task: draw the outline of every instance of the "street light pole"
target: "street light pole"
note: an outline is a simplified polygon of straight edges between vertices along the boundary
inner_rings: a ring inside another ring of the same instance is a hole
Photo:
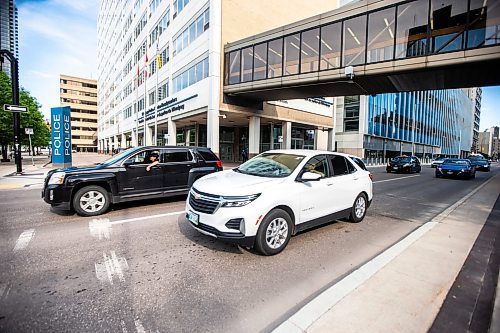
[[[4,58],[2,57],[5,56],[9,59],[11,66],[12,95],[12,100],[14,105],[19,105],[19,89],[18,66],[18,60],[10,51],[6,50],[0,50],[0,58]],[[22,172],[21,147],[20,140],[20,112],[13,112],[14,139],[16,171],[16,173],[21,174]]]

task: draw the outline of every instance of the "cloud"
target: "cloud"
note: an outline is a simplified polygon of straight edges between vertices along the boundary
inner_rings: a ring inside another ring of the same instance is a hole
[[[50,73],[47,73],[34,70],[31,70],[31,73],[35,75],[39,76],[43,78],[57,78],[58,76],[54,74]]]

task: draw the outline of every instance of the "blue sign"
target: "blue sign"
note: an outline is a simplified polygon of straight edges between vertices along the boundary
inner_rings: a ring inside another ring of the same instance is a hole
[[[71,109],[68,105],[64,107],[59,107],[51,108],[51,126],[52,148],[52,163],[64,166],[71,166],[72,160],[71,128]]]

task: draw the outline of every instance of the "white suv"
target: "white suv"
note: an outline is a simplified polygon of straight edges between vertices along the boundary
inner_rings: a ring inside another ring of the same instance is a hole
[[[347,217],[353,222],[360,222],[364,217],[372,199],[372,177],[360,159],[354,156],[323,151],[305,150],[273,150],[261,154],[234,169],[208,175],[196,181],[190,191],[186,205],[186,216],[192,226],[201,233],[247,247],[254,247],[264,255],[273,255],[282,251],[286,246],[291,236],[302,230]]]

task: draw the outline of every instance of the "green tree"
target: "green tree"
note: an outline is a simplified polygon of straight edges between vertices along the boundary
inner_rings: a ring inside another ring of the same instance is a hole
[[[21,113],[21,143],[24,145],[29,145],[29,138],[24,132],[24,128],[33,128],[34,133],[32,137],[32,143],[33,147],[44,147],[48,145],[50,141],[50,133],[45,123],[43,115],[40,111],[41,106],[35,98],[31,96],[29,92],[22,87],[20,90],[20,105],[28,107],[28,113]],[[7,146],[13,144],[13,113],[2,110],[4,104],[12,104],[12,95],[11,82],[9,78],[4,72],[0,71],[0,103],[1,107],[0,114],[0,141],[3,159],[7,159]]]
[[[2,159],[5,160],[7,159],[7,146],[13,143],[13,114],[9,112],[3,110],[3,104],[12,104],[12,91],[10,78],[2,71],[0,71],[0,137],[0,142],[2,155]]]

